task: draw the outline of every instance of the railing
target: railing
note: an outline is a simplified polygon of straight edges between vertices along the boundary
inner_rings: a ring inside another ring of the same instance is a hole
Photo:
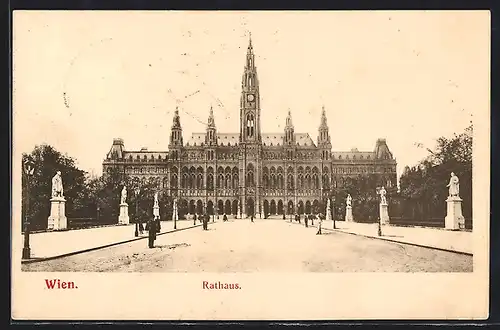
[[[390,224],[397,226],[419,226],[424,227],[441,228],[445,228],[445,217],[433,218],[428,218],[418,219],[399,217],[390,217]],[[465,218],[465,229],[472,230],[473,226],[472,219]]]
[[[106,222],[97,221],[97,218],[68,218],[68,229],[80,229],[98,227],[105,226],[114,225],[117,223],[112,223],[108,221]]]
[[[97,218],[67,218],[67,230],[71,230],[84,229],[102,227],[113,226],[118,225],[117,221],[112,223],[108,221],[104,222],[101,221],[97,222]],[[41,223],[36,222],[38,225],[32,224],[30,228],[30,233],[40,233],[49,231],[46,224],[42,227]],[[24,226],[22,232],[20,233],[24,234]]]

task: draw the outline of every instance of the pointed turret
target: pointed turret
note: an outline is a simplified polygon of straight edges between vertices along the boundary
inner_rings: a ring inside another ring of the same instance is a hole
[[[208,145],[216,145],[217,143],[216,128],[212,106],[211,105],[210,109],[208,121],[207,125],[205,143]]]
[[[174,147],[178,147],[183,145],[182,129],[180,121],[179,110],[178,112],[178,107],[176,107],[173,119],[173,123],[171,129],[170,144],[170,148]]]
[[[325,107],[323,105],[322,109],[321,120],[320,125],[318,131],[319,135],[318,136],[318,146],[330,147],[331,149],[331,143],[329,134],[329,130],[327,122]]]
[[[289,109],[288,114],[286,119],[285,130],[284,128],[285,134],[284,141],[284,145],[294,145],[295,143],[294,127],[292,121],[291,111]]]
[[[328,160],[330,157],[329,157],[331,150],[331,142],[329,134],[329,130],[327,120],[325,107],[323,105],[322,110],[320,125],[318,131],[318,139],[317,137],[318,144],[318,148],[322,149],[321,151],[321,155],[322,159]]]

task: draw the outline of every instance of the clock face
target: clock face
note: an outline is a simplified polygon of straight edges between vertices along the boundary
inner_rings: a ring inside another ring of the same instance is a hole
[[[254,95],[252,94],[248,94],[247,96],[247,100],[251,102],[254,100]]]

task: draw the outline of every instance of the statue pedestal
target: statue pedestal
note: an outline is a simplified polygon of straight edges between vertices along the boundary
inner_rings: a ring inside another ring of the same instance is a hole
[[[50,215],[48,219],[48,230],[63,230],[67,229],[67,218],[65,215],[65,201],[66,201],[64,197],[54,197],[50,199],[51,204],[51,208]]]
[[[127,203],[121,203],[120,206],[120,214],[118,220],[118,224],[124,225],[128,225],[129,224],[128,205]]]
[[[160,216],[159,206],[154,206],[153,209],[153,215],[155,219],[159,218]]]
[[[346,206],[346,208],[345,221],[350,222],[354,221],[353,220],[352,210],[352,206]]]
[[[380,223],[383,225],[388,225],[390,220],[389,218],[388,211],[388,204],[386,203],[382,204],[381,202],[380,207]]]
[[[462,199],[459,197],[448,197],[447,201],[447,214],[445,218],[445,229],[452,230],[459,230],[465,228],[465,220],[462,214],[462,210],[461,205]]]

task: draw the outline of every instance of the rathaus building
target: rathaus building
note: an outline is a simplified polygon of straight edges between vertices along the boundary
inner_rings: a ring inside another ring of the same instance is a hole
[[[192,134],[191,138],[185,143],[179,112],[176,108],[171,129],[168,151],[150,151],[145,148],[138,151],[126,150],[123,139],[115,138],[103,164],[103,174],[109,173],[115,168],[125,175],[142,180],[154,179],[159,192],[172,199],[177,199],[179,211],[184,213],[235,214],[245,217],[249,215],[282,214],[324,212],[325,201],[352,176],[375,174],[380,184],[389,188],[397,186],[396,163],[384,139],[376,140],[374,151],[333,151],[324,107],[318,122],[318,135],[316,141],[307,133],[300,133],[295,131],[290,110],[286,118],[284,131],[272,133],[261,132],[261,122],[265,119],[261,112],[259,82],[252,43],[250,39],[242,78],[240,104],[240,125],[238,133],[218,132],[212,109],[207,110],[208,122],[205,132]]]

